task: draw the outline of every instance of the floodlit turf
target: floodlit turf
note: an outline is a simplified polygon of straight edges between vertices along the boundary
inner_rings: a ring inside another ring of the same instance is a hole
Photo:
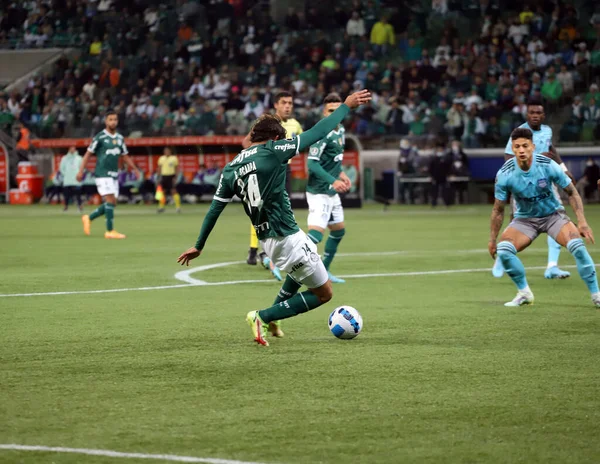
[[[279,289],[276,282],[94,294],[0,298],[0,443],[106,449],[126,452],[161,453],[273,463],[568,463],[598,463],[600,457],[600,312],[592,307],[586,288],[572,267],[573,277],[566,281],[545,281],[542,269],[528,272],[537,303],[527,308],[504,308],[503,303],[513,298],[516,290],[506,277],[498,281],[488,272],[352,278],[336,288],[332,303],[284,323],[286,339],[272,340],[269,349],[254,345],[244,318],[247,311],[269,305]],[[115,228],[129,236],[124,242],[103,239],[103,221],[93,222],[93,237],[83,237],[78,214],[62,214],[57,207],[0,207],[0,294],[96,290],[176,285],[176,256],[194,243],[206,207],[184,207],[184,215],[157,215],[151,207],[118,207]],[[379,205],[347,211],[347,232],[339,251],[332,270],[341,276],[488,268],[493,264],[487,253],[489,206],[440,209],[393,207],[385,214]],[[227,209],[195,266],[246,259],[249,225],[237,204]],[[362,334],[353,341],[338,341],[327,330],[327,316],[337,305],[350,304],[360,311],[366,324]],[[58,463],[149,462],[116,458],[0,450],[0,463]],[[268,278],[267,270],[236,264],[191,275],[209,282]],[[545,236],[521,256],[526,266],[545,266]],[[600,240],[600,208],[588,207],[588,216]],[[573,258],[563,250],[561,264],[573,266]],[[297,210],[297,218],[304,227],[307,211]],[[598,247],[589,247],[593,257],[600,263]]]

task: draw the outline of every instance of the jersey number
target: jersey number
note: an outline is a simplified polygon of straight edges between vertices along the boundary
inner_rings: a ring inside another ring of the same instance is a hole
[[[241,178],[238,178],[237,182],[241,192],[242,200],[250,208],[260,208],[262,205],[262,199],[259,187],[258,179],[256,174],[251,174],[248,176],[248,180],[245,185],[244,182]]]

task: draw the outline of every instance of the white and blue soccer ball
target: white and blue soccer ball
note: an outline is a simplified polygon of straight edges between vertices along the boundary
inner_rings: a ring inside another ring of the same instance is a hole
[[[328,321],[329,328],[333,335],[341,339],[353,339],[361,332],[363,325],[362,317],[356,309],[350,306],[340,306],[333,311],[330,315]]]

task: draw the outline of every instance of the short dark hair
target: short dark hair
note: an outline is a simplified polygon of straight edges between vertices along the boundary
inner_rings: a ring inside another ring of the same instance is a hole
[[[285,91],[283,91],[278,93],[274,96],[274,100],[273,100],[275,104],[278,103],[281,98],[292,98],[292,96],[291,92]]]
[[[533,136],[532,131],[526,128],[517,128],[512,131],[511,135],[511,139],[514,140],[520,138],[524,138],[529,140],[533,140]]]
[[[109,116],[113,115],[117,115],[117,112],[112,109],[108,109],[105,113],[104,117],[107,118]]]
[[[286,132],[281,123],[280,119],[276,116],[269,114],[265,114],[257,119],[252,128],[250,138],[251,142],[265,142],[269,140],[282,139],[286,138]]]
[[[542,101],[538,98],[532,98],[528,100],[527,104],[528,108],[530,106],[544,106]]]
[[[329,103],[341,103],[342,101],[341,97],[339,94],[335,93],[330,93],[324,98],[323,103],[325,105]]]

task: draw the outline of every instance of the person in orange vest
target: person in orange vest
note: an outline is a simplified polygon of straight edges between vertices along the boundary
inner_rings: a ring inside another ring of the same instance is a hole
[[[17,152],[20,158],[27,160],[29,157],[29,152],[31,147],[30,136],[30,131],[22,123],[18,123],[17,127],[18,131],[17,136],[17,142],[16,146]]]

